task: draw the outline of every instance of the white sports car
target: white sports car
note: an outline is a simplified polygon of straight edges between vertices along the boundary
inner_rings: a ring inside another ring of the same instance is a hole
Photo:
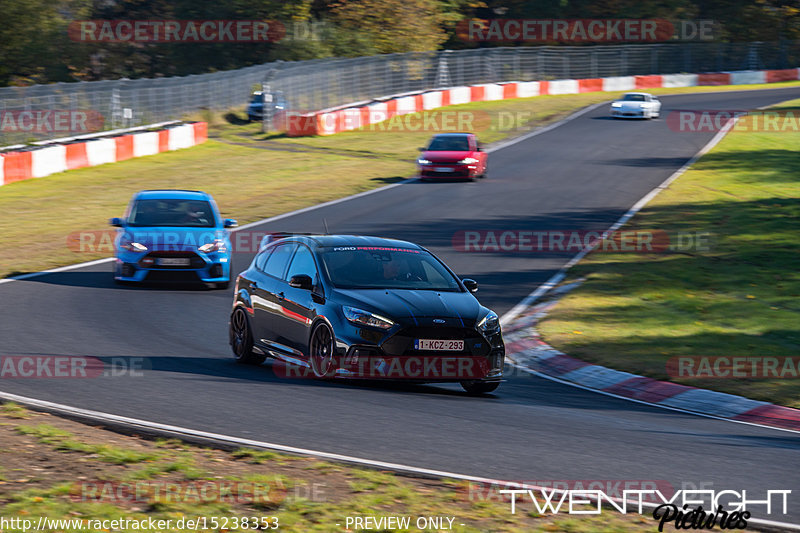
[[[648,93],[626,93],[620,100],[614,101],[611,105],[611,116],[617,118],[643,118],[648,119],[660,116],[661,104],[658,98]]]

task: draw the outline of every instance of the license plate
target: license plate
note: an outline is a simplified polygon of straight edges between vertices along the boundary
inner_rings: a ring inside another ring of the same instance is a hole
[[[422,339],[415,339],[415,350],[444,351],[463,351],[464,347],[464,340],[444,340]]]
[[[156,264],[162,266],[190,266],[190,258],[156,258]]]
[[[438,172],[452,172],[454,168],[450,167],[437,167],[433,169]]]

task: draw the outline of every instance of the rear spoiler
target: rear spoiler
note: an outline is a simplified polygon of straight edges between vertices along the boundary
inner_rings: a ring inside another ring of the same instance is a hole
[[[304,236],[319,235],[316,233],[284,232],[272,232],[264,235],[261,240],[258,249],[259,253],[264,250],[264,248],[273,242],[282,239],[295,236]]]

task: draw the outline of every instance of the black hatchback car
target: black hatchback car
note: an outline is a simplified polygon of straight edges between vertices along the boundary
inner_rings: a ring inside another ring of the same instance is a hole
[[[273,357],[316,378],[387,379],[423,382],[460,382],[467,392],[477,394],[490,392],[497,388],[502,378],[505,352],[498,316],[480,304],[473,294],[477,289],[476,281],[458,278],[442,261],[422,247],[405,241],[372,237],[341,235],[283,235],[274,239],[267,237],[248,269],[237,276],[228,338],[238,362],[260,364],[268,357]]]

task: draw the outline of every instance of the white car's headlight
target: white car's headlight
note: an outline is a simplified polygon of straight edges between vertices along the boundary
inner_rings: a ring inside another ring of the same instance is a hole
[[[147,247],[137,242],[128,242],[121,244],[121,248],[132,252],[136,252],[140,253],[145,252],[149,249]]]
[[[612,108],[617,108],[622,107],[622,103],[618,102],[613,102],[611,105]]]
[[[467,157],[457,162],[460,164],[474,164],[478,162],[478,159],[470,157]]]
[[[497,314],[493,311],[489,311],[489,313],[478,322],[477,327],[480,331],[484,333],[488,333],[493,332],[499,329],[499,319]]]
[[[355,324],[366,326],[376,327],[382,329],[390,329],[395,323],[387,318],[356,308],[348,306],[343,306],[342,309],[347,320]]]
[[[218,239],[210,243],[205,244],[199,247],[198,250],[204,253],[219,252],[225,252],[225,246],[224,241]]]
[[[431,162],[432,161],[425,159],[421,158],[417,160],[418,164],[423,165],[430,164]]]

